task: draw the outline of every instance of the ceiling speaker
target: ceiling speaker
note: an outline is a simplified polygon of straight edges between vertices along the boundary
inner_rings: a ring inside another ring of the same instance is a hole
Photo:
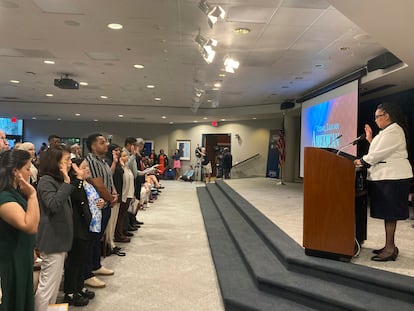
[[[281,110],[284,110],[292,108],[296,105],[295,104],[294,102],[285,102],[281,104],[280,107]]]

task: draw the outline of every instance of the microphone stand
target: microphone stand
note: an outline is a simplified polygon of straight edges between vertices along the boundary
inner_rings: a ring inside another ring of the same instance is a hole
[[[337,151],[336,155],[339,155],[341,151],[342,151],[347,148],[353,145],[355,145],[354,142],[350,142],[352,143],[349,143],[346,145],[342,147]]]

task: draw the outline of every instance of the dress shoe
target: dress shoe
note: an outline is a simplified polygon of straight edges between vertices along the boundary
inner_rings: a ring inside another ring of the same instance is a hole
[[[83,288],[80,293],[83,296],[89,299],[90,300],[92,300],[95,296],[95,292],[93,291],[88,290],[87,288]]]
[[[398,256],[398,252],[399,252],[397,247],[396,247],[391,255],[386,257],[381,257],[377,255],[372,257],[371,256],[371,260],[380,262],[391,261],[395,261]]]
[[[114,254],[115,254],[122,257],[127,255],[126,254],[126,253],[120,250],[116,250],[115,248],[113,249],[112,249],[111,253]]]
[[[89,278],[84,281],[84,284],[87,286],[94,288],[104,288],[106,285],[107,284],[96,277],[95,276],[90,278]]]
[[[115,242],[122,243],[128,243],[130,242],[130,238],[129,238],[125,236],[117,239],[115,239]]]
[[[386,248],[384,247],[380,249],[376,249],[372,251],[372,253],[377,254],[379,254]]]
[[[142,222],[137,220],[137,224],[140,225],[144,225],[144,222]]]
[[[93,271],[92,272],[96,275],[106,275],[104,276],[113,275],[114,273],[114,271],[106,268],[102,266],[97,270]]]
[[[75,293],[77,294],[65,294],[63,302],[70,304],[68,305],[80,306],[84,306],[88,304],[89,303],[89,299],[86,297],[85,297],[79,293]]]
[[[130,232],[127,232],[123,234],[127,237],[131,237],[135,235],[134,234]]]
[[[128,229],[128,231],[137,231],[139,227],[133,226],[129,226]]]

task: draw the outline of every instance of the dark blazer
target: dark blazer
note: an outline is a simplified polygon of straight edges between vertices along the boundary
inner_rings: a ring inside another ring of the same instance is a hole
[[[114,174],[113,175],[113,180],[115,188],[118,194],[118,203],[121,203],[122,201],[123,182],[123,177],[124,171],[120,163],[118,162],[116,165]]]
[[[44,175],[39,179],[37,191],[41,215],[36,241],[36,245],[39,251],[49,254],[53,253],[66,252],[71,249],[73,237],[73,226],[72,209],[70,195],[74,189],[74,186],[57,180],[50,176]]]
[[[71,184],[75,187],[71,195],[71,202],[72,204],[73,218],[74,238],[84,240],[90,240],[89,228],[92,217],[89,207],[87,196],[85,191],[82,185],[82,181],[76,179],[72,179]]]

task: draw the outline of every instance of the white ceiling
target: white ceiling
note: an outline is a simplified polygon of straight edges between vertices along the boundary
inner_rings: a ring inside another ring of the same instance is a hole
[[[410,15],[414,10],[414,1],[361,0],[226,0],[208,3],[221,5],[227,13],[225,20],[217,22],[211,30],[207,23],[207,16],[199,9],[197,0],[0,0],[0,115],[29,119],[35,117],[39,120],[85,120],[143,122],[159,123],[203,121],[217,119],[235,120],[274,117],[281,113],[280,103],[294,99],[334,79],[366,65],[368,60],[388,50],[392,52],[409,65],[414,61],[413,47],[408,35],[414,21]],[[414,87],[414,71],[409,67],[362,85],[364,91],[389,83],[397,84],[386,92],[393,92]],[[207,64],[200,55],[195,39],[199,32],[205,37],[217,39],[219,43],[213,64]],[[90,84],[77,90],[63,90],[53,86],[53,80],[64,74],[80,82],[85,81]],[[234,73],[221,77],[224,56],[230,56],[240,61],[240,68]],[[196,87],[206,91],[196,114],[191,109]],[[246,35],[235,34],[233,30],[240,27],[250,28],[251,32]],[[106,25],[114,22],[122,24],[123,30],[110,30]],[[220,91],[211,90],[216,81],[222,82]],[[145,69],[134,69],[133,64],[143,64]],[[46,59],[55,61],[54,65],[43,64]],[[156,85],[154,89],[147,89],[148,84]],[[385,90],[369,97],[383,95]],[[46,93],[52,93],[54,97],[45,97]],[[9,80],[19,80],[17,85]],[[100,99],[103,94],[109,99]]]

